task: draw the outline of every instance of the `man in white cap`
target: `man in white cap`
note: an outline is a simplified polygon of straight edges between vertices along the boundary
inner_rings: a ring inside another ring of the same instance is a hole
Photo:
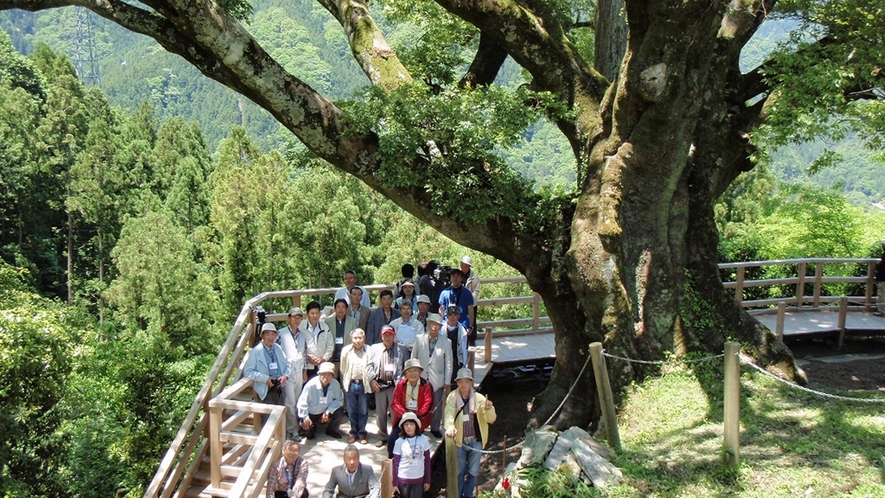
[[[885,238],[882,241],[882,254],[877,264],[875,274],[875,279],[877,283],[877,310],[873,315],[880,316],[885,316]]]
[[[288,325],[280,330],[277,340],[288,360],[290,371],[290,378],[283,387],[285,402],[287,409],[287,434],[289,439],[300,441],[298,434],[298,425],[296,405],[303,386],[307,379],[307,354],[316,355],[316,349],[312,335],[299,329],[304,314],[299,307],[293,307],[288,311],[287,318]]]
[[[408,354],[405,348],[395,342],[395,331],[388,325],[384,325],[381,330],[381,342],[370,347],[366,366],[366,377],[374,395],[376,407],[376,417],[379,434],[379,439],[376,443],[377,448],[387,444],[389,434],[388,425],[388,415],[395,385],[403,378],[403,370]]]
[[[480,279],[474,270],[472,270],[472,258],[468,255],[464,255],[460,262],[460,268],[464,275],[464,287],[468,289],[472,294],[474,303],[472,307],[471,318],[471,322],[469,328],[468,342],[470,346],[474,346],[477,337],[476,310],[481,286]]]
[[[343,392],[339,383],[335,378],[335,367],[330,361],[319,364],[318,375],[307,382],[302,391],[297,404],[298,417],[301,429],[308,439],[314,439],[318,424],[328,424],[324,433],[338,440],[342,437],[339,431],[339,427],[346,418],[343,407]]]
[[[415,303],[415,309],[413,311],[417,320],[424,326],[426,331],[427,325],[427,317],[430,312],[431,304],[430,300],[428,296],[423,294],[417,296]]]
[[[443,410],[443,403],[450,391],[450,381],[453,375],[453,356],[451,342],[445,335],[440,334],[442,319],[437,313],[427,315],[427,333],[417,337],[412,353],[411,358],[419,361],[423,369],[422,377],[428,380],[433,390],[433,414],[430,426],[432,434],[438,438],[442,438],[441,425]]]
[[[460,368],[456,376],[457,390],[450,393],[445,402],[445,418],[446,436],[455,439],[457,450],[458,495],[463,498],[473,498],[482,455],[479,451],[484,448],[488,440],[488,424],[496,421],[496,412],[491,401],[474,390],[472,371],[468,368]]]
[[[283,387],[286,383],[290,375],[288,360],[282,349],[276,342],[278,335],[277,329],[271,322],[263,324],[261,328],[261,341],[249,351],[244,368],[244,376],[253,380],[253,388],[259,402],[269,404],[284,405]],[[263,414],[262,421],[266,420],[267,416]]]

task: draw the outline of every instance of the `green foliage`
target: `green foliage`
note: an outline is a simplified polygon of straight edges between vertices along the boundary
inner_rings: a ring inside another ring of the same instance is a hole
[[[528,481],[520,490],[523,496],[542,496],[546,498],[565,498],[569,497],[588,498],[596,498],[604,495],[600,489],[589,486],[567,469],[560,469],[550,470],[543,468],[527,467],[519,470],[519,478]]]
[[[239,20],[246,20],[252,14],[253,8],[249,0],[218,0],[218,5],[224,8],[230,15]]]
[[[494,152],[495,148],[511,147],[520,140],[522,131],[538,118],[543,108],[553,106],[548,95],[535,93],[521,88],[513,92],[494,85],[486,89],[468,92],[453,87],[442,93],[433,93],[424,84],[403,85],[392,93],[373,88],[364,95],[365,104],[348,106],[347,111],[357,133],[374,131],[379,137],[379,170],[377,176],[388,186],[399,188],[420,187],[429,194],[434,211],[470,225],[482,223],[496,216],[511,216],[516,212],[524,212],[526,205],[534,205],[530,184],[503,163]],[[463,202],[462,192],[484,192],[472,197],[469,206]],[[403,161],[417,165],[408,171],[401,166]],[[528,99],[539,103],[534,108],[524,105]]]
[[[773,62],[764,67],[764,75],[777,91],[766,118],[766,124],[753,135],[758,144],[778,145],[812,140],[821,136],[843,139],[849,131],[855,130],[868,145],[881,149],[885,117],[882,111],[881,94],[876,95],[885,38],[878,17],[883,7],[883,1],[849,0],[842,2],[819,2],[807,0],[778,1],[779,15],[799,20],[802,24],[774,54]]]
[[[130,219],[120,233],[120,240],[113,252],[114,262],[120,273],[108,289],[107,298],[116,308],[117,318],[123,322],[135,324],[140,328],[164,333],[172,345],[193,352],[213,352],[220,341],[218,333],[211,333],[218,304],[210,274],[204,267],[195,261],[194,246],[183,227],[176,225],[169,211],[147,213],[140,217]]]
[[[321,56],[318,48],[311,43],[308,30],[296,20],[287,16],[285,11],[281,8],[270,8],[257,13],[252,21],[250,30],[257,40],[277,62],[293,74],[297,74],[299,78],[321,93],[328,93],[332,86],[331,77],[334,69]]]
[[[680,304],[680,315],[686,328],[692,330],[695,334],[712,336],[727,328],[726,327],[721,314],[715,312],[714,304],[704,297],[696,290],[697,284],[697,277],[689,269],[684,269],[685,281],[683,285],[682,300]]]
[[[27,276],[23,269],[12,267],[0,261],[0,372],[0,406],[4,407],[0,416],[0,478],[0,494],[11,496],[57,496],[63,493],[64,483],[55,471],[58,446],[50,437],[63,419],[54,409],[61,398],[75,362],[79,343],[84,339],[77,311],[39,296],[26,284]]]

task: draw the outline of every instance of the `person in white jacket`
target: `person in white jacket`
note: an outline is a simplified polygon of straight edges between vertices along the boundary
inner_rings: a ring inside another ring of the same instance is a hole
[[[286,384],[290,374],[288,359],[276,341],[278,334],[276,327],[271,323],[263,323],[261,330],[261,341],[248,352],[243,373],[245,377],[253,380],[253,388],[259,402],[269,404],[284,405],[284,398],[282,387]],[[266,420],[268,415],[262,415],[262,425]]]
[[[316,355],[316,349],[312,335],[299,329],[303,316],[301,308],[292,307],[287,314],[287,326],[279,330],[277,342],[281,347],[288,360],[290,371],[290,378],[283,387],[284,399],[287,410],[286,427],[288,438],[300,443],[300,437],[298,433],[298,426],[296,404],[301,392],[303,385],[307,380],[307,354]]]

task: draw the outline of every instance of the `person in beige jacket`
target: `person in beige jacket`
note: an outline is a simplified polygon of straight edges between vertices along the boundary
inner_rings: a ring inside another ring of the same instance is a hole
[[[491,401],[474,390],[472,371],[468,368],[460,368],[456,376],[457,390],[450,393],[446,400],[445,417],[446,436],[455,439],[457,449],[458,493],[460,498],[473,498],[482,455],[479,451],[484,448],[488,440],[488,424],[496,422],[496,412]]]

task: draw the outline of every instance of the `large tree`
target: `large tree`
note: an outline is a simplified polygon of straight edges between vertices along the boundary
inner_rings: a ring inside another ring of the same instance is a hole
[[[542,421],[554,410],[584,364],[590,342],[603,341],[607,350],[633,358],[656,359],[666,351],[721,351],[726,337],[739,338],[761,361],[791,377],[798,373],[787,348],[739,307],[719,280],[716,265],[717,232],[712,209],[717,198],[742,171],[750,170],[753,133],[777,107],[835,110],[853,99],[878,98],[875,81],[881,72],[871,61],[881,61],[882,31],[874,26],[882,1],[810,2],[801,13],[812,16],[817,35],[796,40],[799,53],[835,64],[815,65],[792,58],[742,75],[738,65],[741,50],[775,6],[775,0],[625,0],[620,16],[600,15],[594,32],[597,40],[625,34],[604,50],[624,50],[615,68],[594,68],[578,46],[588,46],[577,30],[591,23],[573,11],[588,2],[556,0],[449,0],[373,3],[394,20],[423,15],[435,20],[423,24],[431,35],[416,38],[416,49],[399,55],[390,47],[364,0],[317,0],[342,25],[354,57],[373,86],[361,102],[339,107],[305,83],[297,67],[287,71],[262,48],[240,21],[249,15],[249,5],[240,0],[145,0],[139,3],[116,0],[0,0],[0,8],[42,9],[78,4],[131,30],[150,36],[171,52],[181,55],[207,76],[229,86],[265,108],[316,155],[357,178],[456,241],[500,259],[520,271],[543,298],[557,333],[557,364],[548,387],[532,404],[535,421]],[[573,148],[579,181],[573,194],[538,193],[496,157],[495,148],[508,146],[516,133],[541,114],[554,121]],[[578,380],[583,395],[570,397],[556,425],[593,425],[598,415],[591,369]],[[510,91],[491,85],[508,55],[524,69],[531,83]],[[612,376],[617,388],[644,374],[643,367],[615,361]],[[823,68],[818,78],[779,79],[777,69],[793,67],[808,71]],[[467,74],[456,75],[455,47],[473,47]],[[843,89],[838,98],[815,100],[824,87]],[[809,85],[804,93],[774,86],[781,82]],[[851,23],[826,25],[834,12]],[[826,122],[826,113],[811,114],[809,121]]]

